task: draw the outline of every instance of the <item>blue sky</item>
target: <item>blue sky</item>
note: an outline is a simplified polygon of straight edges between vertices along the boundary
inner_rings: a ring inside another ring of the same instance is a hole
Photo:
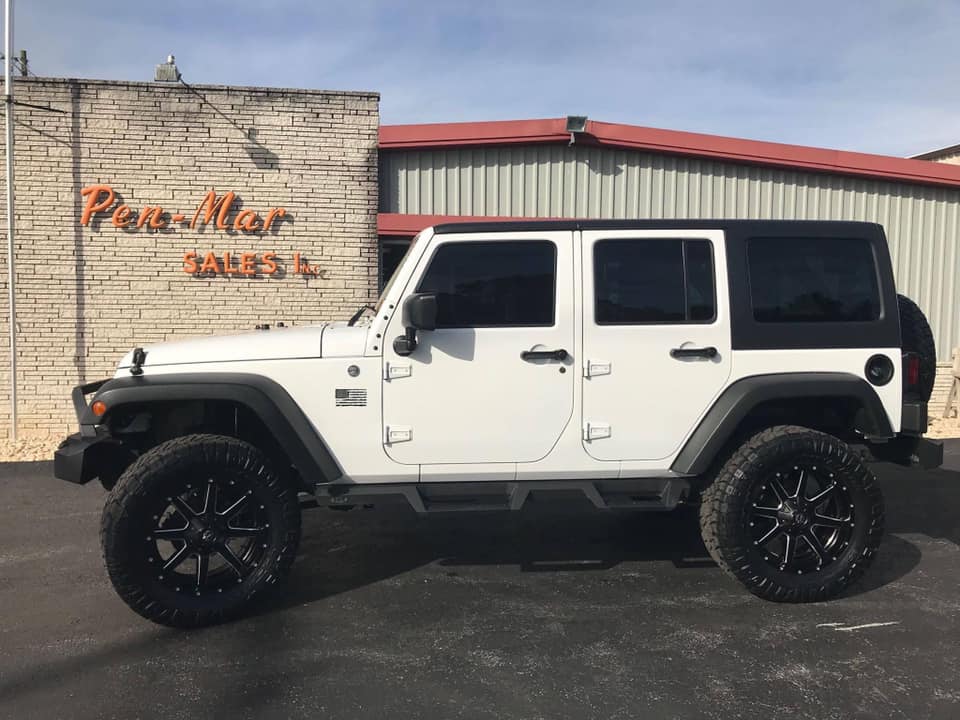
[[[128,0],[19,0],[16,5],[15,46],[28,49],[33,71],[42,75],[151,81],[154,66],[172,52],[187,82],[380,91],[383,123],[467,121],[585,114],[601,120],[904,156],[960,142],[960,52],[960,0],[875,0],[868,2],[807,0],[790,2],[595,0],[487,0],[483,2],[358,0],[344,2],[269,0],[132,2]]]

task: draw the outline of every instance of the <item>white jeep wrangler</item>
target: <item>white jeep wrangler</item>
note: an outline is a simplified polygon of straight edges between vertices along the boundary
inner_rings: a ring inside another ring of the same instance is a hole
[[[923,438],[935,365],[932,333],[917,305],[897,295],[882,227],[848,222],[674,221],[566,221],[443,225],[421,232],[368,318],[308,327],[277,329],[136,348],[121,361],[115,377],[73,390],[81,432],[65,440],[55,457],[56,476],[80,484],[97,477],[108,491],[101,536],[107,569],[118,593],[136,612],[158,623],[194,627],[237,615],[253,597],[288,574],[300,537],[301,496],[335,508],[401,497],[419,512],[521,508],[527,500],[576,489],[600,509],[671,510],[680,503],[699,503],[703,540],[716,562],[761,598],[792,603],[833,597],[865,571],[880,544],[885,510],[868,459],[939,466],[943,448]]]

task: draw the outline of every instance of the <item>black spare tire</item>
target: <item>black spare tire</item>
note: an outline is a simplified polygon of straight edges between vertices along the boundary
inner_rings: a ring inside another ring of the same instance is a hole
[[[918,389],[924,401],[929,400],[934,386],[936,371],[936,351],[934,337],[930,326],[923,312],[915,302],[903,295],[898,295],[898,301],[901,331],[902,350],[915,353],[919,356],[919,382]]]

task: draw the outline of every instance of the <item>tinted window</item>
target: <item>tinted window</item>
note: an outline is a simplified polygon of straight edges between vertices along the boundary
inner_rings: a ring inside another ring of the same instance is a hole
[[[551,326],[554,321],[556,246],[549,241],[528,241],[502,242],[462,242],[442,244],[434,255],[417,291],[435,293],[438,299],[437,328],[508,326]]]
[[[875,261],[871,246],[866,239],[818,238],[790,238],[768,239],[758,238],[749,240],[747,246],[751,296],[754,319],[760,322],[832,322],[877,320],[881,314]]]
[[[595,316],[597,324],[621,324],[711,322],[715,315],[714,272],[710,242],[703,240],[658,239],[617,239],[598,241],[594,247]]]

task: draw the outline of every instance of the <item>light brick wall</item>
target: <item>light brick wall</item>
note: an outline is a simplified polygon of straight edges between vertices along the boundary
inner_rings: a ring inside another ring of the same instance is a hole
[[[941,156],[930,158],[925,158],[932,161],[950,164],[960,164],[960,152],[954,152],[956,153],[945,154]]]
[[[121,355],[135,346],[188,336],[244,330],[259,322],[304,324],[344,317],[375,296],[377,272],[376,242],[378,94],[180,85],[29,78],[16,82],[16,100],[56,111],[16,106],[16,246],[18,345],[19,430],[22,437],[74,432],[76,423],[68,394],[75,384],[110,376]],[[242,207],[264,213],[270,207],[284,206],[288,214],[267,232],[250,234],[205,225],[192,230],[176,222],[162,230],[114,228],[107,213],[87,227],[80,225],[83,186],[106,182],[136,211],[153,204],[191,219],[205,193],[235,191]],[[182,271],[184,252],[230,251],[235,263],[241,252],[275,252],[287,275],[198,278]],[[3,317],[0,344],[0,433],[9,433],[8,325],[6,252],[0,260]],[[295,251],[327,272],[325,278],[308,278],[292,273]],[[0,232],[6,248],[5,206],[0,202]]]

